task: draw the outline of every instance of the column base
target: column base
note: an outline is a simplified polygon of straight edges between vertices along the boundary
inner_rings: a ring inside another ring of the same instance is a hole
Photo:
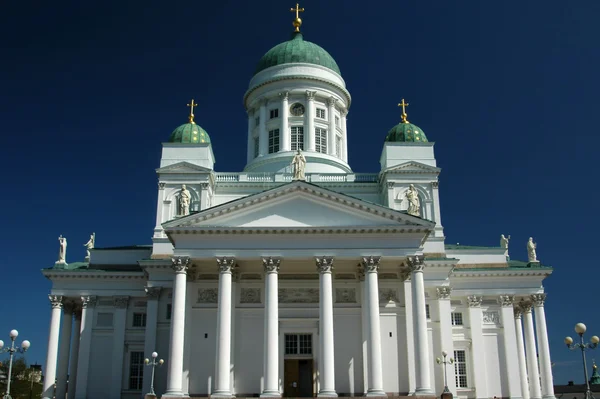
[[[273,391],[263,391],[260,396],[262,398],[279,398],[281,397],[281,393],[280,392],[276,390],[271,390]]]
[[[543,395],[542,398],[545,399],[556,399],[555,395],[553,394],[551,395]]]
[[[190,399],[190,397],[182,392],[173,392],[169,393],[167,392],[161,396],[161,399],[163,398],[166,399]]]
[[[318,393],[317,397],[338,397],[338,394],[333,390],[322,390]]]
[[[430,389],[426,388],[417,388],[415,391],[414,396],[425,397],[436,397],[436,395],[434,391]]]
[[[368,390],[368,391],[365,396],[368,397],[383,397],[387,398],[387,394],[382,390]]]
[[[228,398],[233,398],[234,396],[231,392],[227,391],[216,391],[209,396],[212,398],[225,398],[230,399]]]

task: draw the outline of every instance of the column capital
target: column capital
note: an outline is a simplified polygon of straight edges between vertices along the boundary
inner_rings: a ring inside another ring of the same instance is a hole
[[[361,263],[364,273],[377,273],[380,264],[381,258],[381,256],[369,256],[367,257],[363,257],[361,261]]]
[[[540,293],[538,294],[534,294],[530,297],[533,303],[534,307],[543,307],[546,299],[546,294],[544,293]]]
[[[499,295],[497,301],[501,306],[502,307],[513,307],[514,303],[514,296],[512,295]]]
[[[281,259],[279,258],[267,257],[263,257],[262,260],[263,265],[265,273],[278,273],[280,267]]]
[[[95,296],[83,296],[81,297],[82,305],[82,309],[92,308],[95,307],[97,301],[97,297]]]
[[[114,296],[113,299],[113,304],[115,308],[120,309],[126,309],[129,301],[129,296]]]
[[[316,91],[312,91],[308,90],[306,92],[306,97],[308,101],[314,101],[316,93]]]
[[[190,257],[188,256],[173,256],[171,260],[172,260],[172,268],[175,272],[177,274],[185,274],[190,263]]]
[[[75,309],[75,303],[71,300],[64,300],[63,303],[63,313],[66,315],[71,315],[74,313]]]
[[[467,297],[468,302],[468,306],[471,308],[478,308],[481,306],[483,298],[482,296],[481,296],[472,295]]]
[[[166,183],[162,182],[158,182],[159,191],[160,190],[164,190],[166,185]]]
[[[335,104],[339,101],[334,97],[332,96],[328,98],[327,102],[329,107],[335,106]]]
[[[49,300],[53,309],[58,308],[62,308],[63,306],[63,298],[62,296],[54,295],[49,295]]]
[[[402,281],[410,281],[411,279],[412,272],[411,271],[409,268],[404,268],[400,270],[400,276],[399,276]]]
[[[279,95],[279,96],[282,100],[287,101],[289,97],[289,91],[284,91],[277,94]]]
[[[514,317],[516,320],[520,320],[522,319],[522,315],[523,311],[522,310],[518,305],[514,305],[513,308]]]
[[[236,261],[234,257],[217,257],[216,259],[218,267],[219,272],[222,273],[227,273],[231,274],[236,265]]]
[[[406,262],[407,265],[411,272],[423,272],[425,266],[424,261],[424,256],[422,255],[412,255],[407,257]]]
[[[162,287],[158,286],[151,287],[147,286],[144,289],[146,293],[147,298],[150,300],[156,300],[159,298],[161,290]]]
[[[533,307],[531,302],[523,300],[522,299],[519,303],[519,307],[523,313],[527,314],[527,313],[531,314],[532,312],[532,307]]]
[[[441,286],[436,288],[436,292],[438,300],[449,300],[452,291],[452,287],[448,286]]]
[[[321,274],[326,273],[331,273],[333,269],[333,264],[334,258],[331,256],[323,256],[321,257],[316,257],[315,260],[317,269]]]

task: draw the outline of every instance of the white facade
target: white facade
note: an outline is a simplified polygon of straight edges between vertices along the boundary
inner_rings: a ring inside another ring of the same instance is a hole
[[[553,270],[536,262],[509,261],[505,249],[445,245],[433,143],[384,143],[379,173],[354,173],[348,164],[346,116],[352,100],[340,75],[316,64],[291,63],[268,68],[254,76],[243,100],[248,113],[247,164],[242,173],[215,172],[212,144],[164,144],[159,170],[156,221],[152,245],[92,250],[89,264],[81,262],[43,270],[52,283],[52,311],[44,398],[53,398],[56,377],[56,398],[139,398],[150,390],[150,369],[142,363],[154,350],[167,362],[156,372],[155,391],[163,397],[340,396],[439,396],[445,388],[444,368],[435,362],[444,350],[456,362],[447,367],[447,387],[456,396],[463,398],[554,398],[544,308],[543,281]],[[302,149],[307,160],[305,181],[293,181],[289,164],[299,144],[298,128],[303,128]],[[411,184],[419,193],[421,217],[408,215],[405,194]],[[184,183],[191,194],[190,215],[180,215],[179,197]]]

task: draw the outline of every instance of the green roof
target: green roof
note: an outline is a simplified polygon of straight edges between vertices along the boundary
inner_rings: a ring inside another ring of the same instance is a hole
[[[210,143],[210,138],[207,132],[201,127],[192,121],[192,122],[184,124],[176,128],[170,135],[169,142],[174,143],[192,144],[205,143]]]
[[[255,74],[274,66],[290,63],[308,63],[322,66],[331,70],[341,75],[340,70],[336,62],[330,54],[321,47],[311,42],[304,40],[301,32],[294,32],[291,40],[279,44],[271,49],[261,58],[256,67]]]
[[[476,250],[495,249],[499,249],[502,247],[496,247],[476,246],[462,245],[456,244],[458,245],[449,244],[445,244],[445,249],[450,250]]]
[[[421,128],[415,125],[408,122],[401,122],[395,126],[390,129],[388,133],[385,142],[428,142],[428,140]]]

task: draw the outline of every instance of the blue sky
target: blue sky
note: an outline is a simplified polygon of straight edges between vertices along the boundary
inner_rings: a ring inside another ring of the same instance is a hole
[[[399,100],[407,98],[409,120],[422,128],[435,146],[439,166],[442,219],[448,243],[497,246],[500,233],[512,235],[511,258],[526,259],[525,243],[530,235],[537,241],[539,259],[556,269],[545,285],[548,295],[546,310],[556,383],[583,382],[579,355],[568,351],[561,342],[565,335],[573,335],[573,324],[583,320],[591,333],[600,334],[600,319],[597,314],[596,189],[597,123],[600,61],[598,16],[599,1],[431,1],[415,0],[374,2],[309,0],[304,3],[304,38],[323,46],[337,60],[353,100],[348,119],[350,165],[356,172],[377,172],[385,133],[400,120]],[[0,20],[0,134],[0,166],[3,171],[0,209],[4,210],[0,235],[2,259],[0,339],[6,340],[12,327],[33,343],[27,360],[44,364],[50,312],[47,296],[51,284],[39,272],[56,261],[59,233],[69,238],[68,261],[82,260],[90,232],[96,232],[98,246],[149,244],[154,225],[157,187],[154,169],[158,166],[161,146],[174,128],[187,120],[186,104],[193,97],[198,103],[195,120],[210,133],[219,171],[240,171],[245,163],[247,121],[241,100],[259,58],[275,44],[289,39],[293,3],[272,0],[253,2],[187,2],[131,1],[83,2],[69,0],[62,2],[13,2],[4,4]]]

